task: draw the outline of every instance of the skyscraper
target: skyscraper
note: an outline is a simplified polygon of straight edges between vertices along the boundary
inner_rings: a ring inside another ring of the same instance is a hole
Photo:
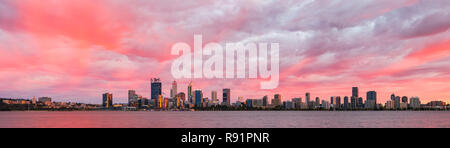
[[[403,96],[402,99],[402,103],[408,103],[408,97],[407,96]]]
[[[305,94],[306,104],[309,104],[310,100],[310,93],[308,92]]]
[[[188,101],[189,103],[193,104],[193,94],[192,90],[193,86],[193,82],[191,81],[188,86],[188,93],[187,91]]]
[[[318,108],[320,107],[320,98],[318,97],[316,97],[315,102],[315,107]]]
[[[413,109],[420,109],[421,105],[421,103],[419,97],[411,97],[410,100],[410,107]]]
[[[357,98],[354,96],[352,96],[351,99],[351,106],[350,104],[351,109],[357,109]]]
[[[268,95],[264,96],[262,100],[263,100],[263,106],[268,106],[268,96],[266,96]]]
[[[151,99],[152,101],[159,100],[154,103],[159,103],[158,101],[162,100],[158,97],[161,95],[162,95],[162,84],[159,78],[153,78],[155,79],[151,79]]]
[[[175,81],[173,81],[171,90],[170,91],[171,95],[170,93],[171,97],[171,98],[175,98],[178,93],[177,90],[177,82]]]
[[[217,91],[212,91],[211,94],[211,100],[214,102],[218,102],[219,101],[217,97]]]
[[[394,105],[395,109],[400,109],[401,100],[400,96],[395,96],[394,103]]]
[[[360,96],[357,100],[357,108],[360,109],[364,107],[363,98],[361,97]]]
[[[352,90],[352,96],[356,98],[360,97],[359,96],[359,91],[358,87],[353,87]]]
[[[128,93],[128,106],[135,107],[137,107],[138,101],[138,97],[135,90],[129,90]]]
[[[334,105],[334,97],[332,95],[330,99],[330,104]]]
[[[335,99],[335,108],[340,109],[341,107],[341,97],[340,96],[336,96]]]
[[[110,93],[107,93],[103,94],[102,104],[104,108],[112,108],[113,106],[113,95]]]
[[[200,107],[202,105],[203,101],[203,95],[202,90],[195,90],[194,94],[195,92],[195,106]]]
[[[223,103],[224,103],[228,106],[232,105],[231,104],[231,90],[229,88],[225,88],[224,90],[223,88]]]
[[[349,109],[349,97],[347,96],[344,97],[344,102],[343,109],[345,110]]]
[[[366,104],[365,108],[370,109],[375,109],[377,104],[377,93],[374,91],[371,91],[367,92],[366,100]]]
[[[281,96],[280,94],[275,94],[274,97],[273,101],[272,99],[272,104],[274,107],[282,105]]]

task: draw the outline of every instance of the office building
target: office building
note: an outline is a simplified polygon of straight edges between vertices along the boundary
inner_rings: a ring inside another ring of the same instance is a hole
[[[151,97],[150,99],[157,104],[161,104],[162,103],[157,101],[162,101],[159,96],[163,95],[162,94],[162,84],[159,78],[154,78],[152,79],[151,80]]]
[[[137,107],[138,105],[138,95],[137,95],[135,90],[129,90],[128,93],[128,106],[133,107]]]
[[[374,91],[369,91],[368,93],[367,91],[366,102],[365,108],[368,109],[375,109],[377,104],[377,93]]]
[[[177,90],[177,82],[175,81],[173,81],[171,90],[170,91],[170,96],[171,98],[175,98],[178,93]]]
[[[310,98],[310,94],[308,91],[305,95],[306,102],[304,103],[309,104],[310,100],[311,102]]]
[[[191,104],[193,104],[193,82],[191,81],[188,86],[187,95],[188,102]]]
[[[409,104],[410,108],[415,109],[420,109],[421,107],[421,102],[419,98],[420,97],[411,97],[410,100],[410,106]]]
[[[356,98],[360,97],[359,96],[359,92],[358,87],[353,87],[352,90],[352,96]]]
[[[105,108],[112,108],[113,106],[113,94],[109,93],[105,93],[104,95],[103,93],[102,100],[102,106]]]
[[[203,103],[203,94],[201,90],[195,90],[194,94],[195,102],[194,104],[196,105],[194,106],[201,107]]]
[[[225,88],[224,90],[223,88],[223,103],[228,106],[232,105],[231,104],[231,90],[229,88]]]
[[[214,102],[219,102],[218,98],[217,97],[217,91],[212,91],[211,94],[211,100]]]
[[[280,94],[276,94],[275,93],[274,98],[272,101],[272,106],[274,106],[274,107],[282,105],[282,103],[281,99],[282,99]]]

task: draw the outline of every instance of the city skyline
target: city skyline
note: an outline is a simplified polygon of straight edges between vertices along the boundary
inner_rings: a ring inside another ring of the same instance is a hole
[[[170,95],[164,93],[163,84],[160,78],[151,78],[149,82],[149,92],[154,95],[145,96],[143,92],[139,92],[133,89],[127,89],[127,98],[120,98],[114,97],[114,103],[109,99],[108,103],[119,104],[133,104],[130,100],[130,96],[134,96],[142,98],[148,99],[149,103],[153,99],[159,100],[161,95],[163,100],[166,98],[173,98],[181,93],[185,95],[186,102],[190,102],[188,92],[190,89],[192,92],[192,101],[195,102],[199,100],[207,99],[214,102],[213,93],[221,106],[227,100],[225,94],[232,96],[227,104],[230,105],[237,102],[245,102],[248,100],[262,100],[267,97],[268,104],[272,104],[274,100],[279,99],[279,104],[299,99],[303,100],[299,102],[314,102],[320,104],[324,101],[333,105],[334,100],[338,99],[340,103],[348,105],[354,102],[358,103],[359,102],[365,105],[370,100],[374,100],[372,105],[375,106],[379,104],[383,105],[399,97],[399,102],[408,102],[408,99],[415,98],[422,100],[422,102],[442,101],[450,104],[447,99],[438,99],[430,100],[424,99],[419,96],[407,96],[396,93],[395,92],[391,93],[388,99],[380,98],[377,91],[368,89],[365,92],[361,91],[361,87],[357,86],[349,87],[350,95],[334,95],[326,97],[313,96],[311,92],[306,92],[302,95],[294,97],[287,97],[279,93],[258,95],[260,96],[251,98],[242,96],[233,97],[232,93],[233,89],[228,88],[224,88],[220,91],[215,90],[205,91],[201,88],[196,88],[193,81],[190,81],[187,86],[185,91],[179,90],[174,96],[171,91],[174,89],[180,88],[177,81],[171,81],[169,91]],[[86,102],[78,102],[75,100],[54,98],[47,96],[37,96],[40,98],[52,98],[56,102],[68,102],[94,104],[105,104],[105,98],[112,98],[114,92],[106,91],[102,93],[100,103]],[[8,97],[12,99],[24,99],[31,100],[30,98]],[[198,93],[202,94],[199,99],[194,96]],[[7,97],[0,97],[1,98],[9,98]],[[36,99],[36,96],[31,97]],[[195,103],[194,103],[194,105],[200,105]],[[406,101],[404,100],[406,96]]]
[[[101,93],[112,92],[116,102],[128,103],[128,90],[135,90],[138,94],[151,99],[150,93],[149,78],[161,78],[163,86],[161,94],[169,97],[172,81],[177,81],[177,92],[185,92],[190,81],[194,82],[193,91],[200,88],[204,91],[203,95],[209,96],[212,90],[218,91],[219,100],[222,101],[221,92],[223,88],[231,88],[231,102],[235,102],[238,97],[251,98],[260,98],[266,95],[282,94],[284,99],[303,97],[306,92],[311,92],[311,100],[317,98],[326,99],[332,96],[352,96],[351,87],[360,86],[360,96],[369,91],[376,91],[378,99],[382,102],[389,100],[392,93],[402,96],[419,96],[423,102],[437,100],[450,101],[450,22],[447,18],[450,14],[450,2],[446,0],[379,0],[375,1],[361,0],[352,2],[342,1],[210,1],[202,0],[179,3],[167,1],[113,1],[67,0],[63,1],[3,0],[0,4],[0,83],[0,97],[11,98],[30,98],[44,96],[51,97],[58,101],[70,101],[101,104]],[[179,57],[171,55],[170,50],[175,43],[184,42],[192,47],[194,34],[202,34],[204,43],[251,42],[277,42],[280,46],[280,75],[278,88],[271,90],[260,90],[261,79],[174,79],[170,72],[172,61]]]

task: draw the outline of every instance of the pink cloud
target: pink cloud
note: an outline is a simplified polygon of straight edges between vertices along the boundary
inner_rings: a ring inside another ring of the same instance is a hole
[[[126,89],[135,89],[145,96],[149,96],[149,77],[162,77],[164,84],[163,90],[168,94],[168,86],[173,79],[170,73],[171,61],[178,57],[170,55],[171,46],[177,42],[185,42],[193,46],[193,34],[203,34],[204,43],[213,42],[225,43],[250,40],[257,42],[279,42],[281,46],[280,87],[273,90],[259,90],[260,79],[215,80],[194,79],[194,87],[204,90],[208,97],[212,89],[220,92],[222,88],[231,88],[233,100],[240,96],[248,98],[260,98],[265,95],[272,96],[276,93],[282,94],[286,100],[295,97],[303,97],[305,92],[310,92],[315,96],[328,100],[330,96],[341,95],[350,95],[351,86],[360,86],[363,91],[375,90],[380,92],[381,99],[385,99],[393,92],[403,95],[412,96],[418,95],[426,100],[437,99],[448,99],[449,70],[441,67],[448,66],[449,44],[448,40],[450,24],[447,20],[449,6],[447,0],[438,0],[433,2],[410,0],[388,1],[389,0],[334,3],[325,0],[312,2],[304,1],[213,1],[205,0],[188,2],[179,0],[160,1],[72,0],[62,1],[8,0],[0,2],[0,81],[0,97],[26,97],[44,95],[53,96],[60,99],[72,98],[85,102],[99,103],[99,96],[104,90],[113,92],[120,102],[126,102]],[[180,90],[185,91],[187,85],[190,80],[180,80]]]

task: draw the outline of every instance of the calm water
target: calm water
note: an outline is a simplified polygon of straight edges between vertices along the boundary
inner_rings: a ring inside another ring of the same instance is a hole
[[[106,127],[121,127],[132,128],[136,127],[151,128],[293,128],[316,127],[403,127],[439,127],[450,128],[450,112],[350,112],[102,112],[97,112],[0,112],[0,127],[4,128],[15,127],[60,127],[64,128],[73,127]]]

